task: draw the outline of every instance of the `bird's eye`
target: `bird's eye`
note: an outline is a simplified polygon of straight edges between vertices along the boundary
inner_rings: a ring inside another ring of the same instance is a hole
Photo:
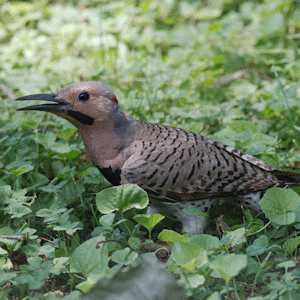
[[[78,97],[79,101],[87,101],[90,97],[89,93],[85,92],[81,92]]]

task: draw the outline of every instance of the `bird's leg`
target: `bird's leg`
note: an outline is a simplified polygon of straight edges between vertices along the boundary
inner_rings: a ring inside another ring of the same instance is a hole
[[[206,199],[204,200],[192,201],[188,201],[180,203],[165,202],[157,201],[152,201],[151,206],[148,207],[147,214],[151,215],[156,212],[160,212],[170,217],[174,217],[181,222],[182,226],[182,232],[194,234],[197,233],[202,233],[205,229],[207,225],[208,221],[208,214],[210,209],[214,204],[215,201],[211,199]]]
[[[204,232],[207,226],[208,222],[208,216],[185,216],[181,218],[182,228],[182,232],[184,233],[195,234],[199,234]]]
[[[158,207],[151,203],[148,207],[147,210],[146,215],[150,216],[151,215],[155,213],[159,213],[160,211]]]
[[[214,204],[215,201],[211,199],[205,199],[207,200],[202,200],[190,202],[186,203],[184,207],[179,212],[178,217],[182,224],[182,231],[185,233],[196,234],[203,233],[208,225],[209,211]]]

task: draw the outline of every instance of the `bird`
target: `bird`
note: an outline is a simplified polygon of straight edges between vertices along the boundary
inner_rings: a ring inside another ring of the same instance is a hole
[[[277,170],[260,160],[222,143],[183,129],[137,120],[121,110],[117,97],[110,87],[100,81],[83,81],[69,84],[56,93],[33,94],[17,98],[18,101],[42,100],[47,103],[28,106],[17,109],[21,111],[42,111],[52,113],[69,121],[77,128],[83,140],[87,156],[109,182],[115,186],[123,184],[136,184],[148,193],[150,201],[149,213],[160,212],[178,219],[182,224],[182,231],[189,233],[201,233],[206,229],[209,211],[221,199],[230,199],[258,211],[260,207],[259,203],[264,193],[268,188],[277,186],[282,187],[294,185],[300,185],[300,173]],[[190,212],[190,208],[199,208],[200,214],[196,215]]]

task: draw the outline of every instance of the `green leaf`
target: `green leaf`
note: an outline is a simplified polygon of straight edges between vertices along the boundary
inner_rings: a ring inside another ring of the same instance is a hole
[[[53,246],[54,245],[45,244],[44,245],[40,247],[38,252],[38,256],[44,257],[48,259],[51,258],[53,258],[55,249]]]
[[[53,259],[53,265],[51,271],[52,274],[58,275],[63,273],[67,273],[67,265],[69,262],[69,257],[58,257]]]
[[[139,238],[135,237],[130,237],[128,240],[128,245],[129,245],[131,249],[139,251],[137,250],[140,250],[141,246],[141,240]]]
[[[4,285],[7,282],[15,278],[18,275],[14,272],[5,272],[2,270],[1,269],[0,276],[0,286]]]
[[[6,250],[1,247],[0,248],[0,256],[3,255],[7,255],[8,253]]]
[[[292,238],[290,238],[285,241],[283,247],[289,255],[293,253],[300,245],[300,236]]]
[[[229,254],[225,255],[220,255],[215,258],[209,265],[212,270],[214,271],[213,276],[219,278],[223,278],[227,284],[230,280],[230,279],[238,275],[240,271],[246,267],[247,265],[247,257],[246,255],[238,254]]]
[[[50,228],[51,228],[55,231],[65,231],[67,234],[72,235],[77,231],[82,229],[81,223],[77,221],[72,220],[74,216],[70,215],[73,209],[62,208],[58,208],[60,209],[41,209],[36,212],[36,216],[44,218],[44,222],[47,223]]]
[[[13,191],[10,186],[6,185],[7,186],[1,186],[0,189],[0,197],[2,201],[1,201],[0,205],[5,205],[4,209],[5,213],[9,214],[12,218],[22,218],[22,217],[31,213],[31,209],[29,207],[33,203],[35,198],[26,196],[27,191],[25,189],[21,190]]]
[[[159,239],[165,242],[173,244],[176,242],[181,241],[188,241],[188,237],[187,237],[172,230],[165,229],[163,230],[162,230],[158,236],[158,240]]]
[[[89,292],[95,287],[99,279],[92,277],[93,278],[88,277],[87,280],[84,281],[78,284],[76,287],[78,289],[83,293],[87,294]]]
[[[291,260],[287,260],[289,261],[282,262],[278,264],[277,263],[277,268],[283,268],[287,271],[290,268],[294,268],[296,266],[296,262]]]
[[[191,272],[200,267],[204,265],[208,262],[207,252],[198,245],[194,243],[184,242],[176,242],[173,247],[172,249],[172,253],[170,258],[172,262],[173,261],[179,266]]]
[[[208,300],[221,300],[221,297],[219,293],[217,292],[215,292],[211,294],[207,299]]]
[[[30,164],[26,164],[22,165],[16,168],[10,169],[9,172],[13,175],[17,177],[29,172],[32,170],[33,170],[33,166]]]
[[[233,231],[227,232],[222,239],[222,242],[227,245],[231,247],[234,247],[238,245],[246,242],[245,232],[245,228],[240,228]]]
[[[265,235],[263,235],[254,240],[254,241],[251,245],[247,247],[247,254],[250,256],[255,256],[260,255],[264,253],[268,250],[269,242],[269,238]]]
[[[14,280],[15,284],[18,285],[24,285],[28,286],[29,289],[39,289],[44,285],[50,274],[51,262],[49,261],[43,261],[42,258],[38,257],[29,257],[27,260],[28,263],[20,267],[20,273]]]
[[[131,264],[135,261],[138,256],[136,252],[131,251],[127,246],[126,248],[119,250],[115,251],[112,255],[111,257],[112,261],[113,261],[119,264],[127,265]]]
[[[214,250],[220,248],[222,245],[220,241],[217,237],[211,235],[205,234],[198,234],[200,235],[195,235],[191,236],[190,241],[198,245],[202,248],[208,251]]]
[[[134,220],[139,224],[143,226],[150,232],[151,232],[156,225],[165,218],[164,216],[158,213],[155,213],[151,215],[139,214],[134,216]]]
[[[116,211],[123,212],[132,208],[142,209],[147,207],[149,201],[147,193],[142,189],[138,186],[133,184],[127,184],[119,186],[107,188],[96,194],[96,202],[97,208],[101,213],[106,214]]]
[[[275,187],[268,190],[267,191],[264,196],[260,203],[262,209],[265,214],[270,220],[272,222],[279,225],[288,225],[294,223],[296,219],[296,215],[297,211],[300,207],[300,197],[297,193],[290,189],[286,189]]]
[[[115,214],[113,213],[109,213],[109,214],[101,216],[99,220],[99,223],[105,227],[112,227],[115,217]]]
[[[187,281],[189,285],[191,288],[195,288],[199,287],[199,286],[204,284],[205,280],[205,277],[203,275],[197,274],[193,274],[188,276],[187,277]]]
[[[214,137],[224,143],[232,145],[233,147],[246,150],[246,152],[252,155],[256,155],[268,152],[276,145],[276,139],[272,136],[261,133],[257,126],[253,122],[241,120],[242,121],[234,121],[228,125],[223,129],[215,134]],[[245,97],[244,88],[245,87],[241,86],[241,93],[242,97]]]
[[[82,273],[86,276],[93,273],[98,274],[105,274],[108,267],[108,253],[107,244],[103,243],[104,244],[98,244],[106,239],[101,236],[87,240],[78,247],[75,250],[71,256],[70,261],[70,271],[73,272]]]
[[[76,291],[73,291],[67,295],[63,297],[63,300],[82,300],[82,296],[80,292],[75,290]],[[51,300],[53,299],[48,299]]]
[[[2,271],[14,270],[13,269],[14,267],[12,262],[9,258],[4,256],[0,256],[0,271],[1,269],[0,275]]]

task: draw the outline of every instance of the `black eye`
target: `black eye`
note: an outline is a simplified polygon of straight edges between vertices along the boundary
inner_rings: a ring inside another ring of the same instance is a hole
[[[86,92],[81,92],[78,97],[78,100],[81,101],[87,101],[89,99],[90,95]]]

